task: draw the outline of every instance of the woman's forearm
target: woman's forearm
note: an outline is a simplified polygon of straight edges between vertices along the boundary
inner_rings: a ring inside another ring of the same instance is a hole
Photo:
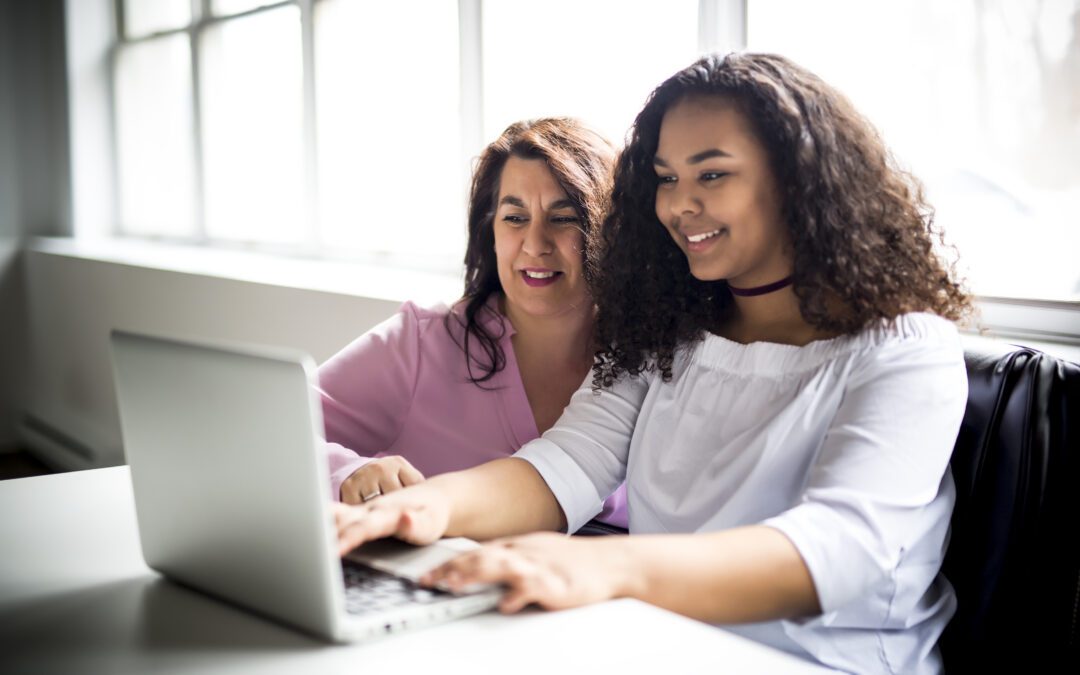
[[[821,611],[811,575],[794,545],[780,531],[764,526],[751,526],[709,534],[612,537],[596,543],[609,549],[616,573],[620,575],[617,585],[617,595],[636,598],[687,616],[712,623],[744,623],[814,615]]]
[[[446,536],[463,536],[481,540],[542,530],[557,531],[565,529],[566,520],[561,508],[544,480],[531,464],[521,459],[507,458],[492,461],[468,470],[440,475],[432,478],[416,488],[437,490],[449,504],[451,511]]]

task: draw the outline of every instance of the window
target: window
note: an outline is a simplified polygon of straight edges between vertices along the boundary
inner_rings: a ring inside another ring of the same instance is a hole
[[[114,52],[114,114],[119,234],[225,245],[253,246],[327,256],[373,257],[456,270],[464,249],[466,196],[473,158],[513,120],[548,115],[583,117],[619,145],[650,89],[701,52],[717,46],[722,5],[742,5],[725,0],[552,0],[542,4],[472,0],[414,0],[394,3],[363,0],[116,0],[119,30]]]
[[[1009,0],[873,0],[549,0],[543,4],[494,0],[288,0],[114,0],[119,20],[113,52],[113,118],[118,231],[125,235],[266,248],[325,256],[371,257],[456,271],[464,244],[464,210],[472,161],[510,121],[545,115],[574,115],[589,121],[619,144],[650,89],[701,52],[743,47],[786,54],[844,90],[878,128],[903,165],[924,181],[939,224],[960,253],[961,270],[979,296],[1080,302],[1080,225],[1080,85],[1080,0],[1016,3]]]
[[[1017,3],[1010,0],[871,2],[860,0],[751,0],[748,5],[747,48],[785,54],[841,88],[878,128],[901,162],[922,179],[947,239],[959,249],[962,270],[978,295],[1080,301],[1080,222],[1080,37],[1080,0]]]

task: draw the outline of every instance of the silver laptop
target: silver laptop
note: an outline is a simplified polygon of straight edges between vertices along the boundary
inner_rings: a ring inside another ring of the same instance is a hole
[[[450,539],[423,548],[386,540],[363,546],[343,561],[337,555],[326,457],[323,451],[321,409],[313,388],[316,370],[309,356],[282,350],[204,344],[113,331],[111,342],[125,452],[131,473],[143,555],[148,565],[174,580],[315,635],[334,641],[361,641],[488,610],[496,605],[502,591],[488,587],[464,596],[422,588],[413,583],[419,575],[476,544],[468,540]]]

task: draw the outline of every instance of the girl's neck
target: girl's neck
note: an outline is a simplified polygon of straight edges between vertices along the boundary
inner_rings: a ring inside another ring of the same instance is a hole
[[[718,332],[721,336],[739,343],[764,342],[802,346],[815,340],[832,337],[809,324],[803,319],[793,287],[789,286],[766,294],[748,297],[733,296],[733,307],[731,313]]]

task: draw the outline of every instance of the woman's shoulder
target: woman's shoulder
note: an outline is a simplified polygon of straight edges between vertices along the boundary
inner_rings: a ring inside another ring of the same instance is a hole
[[[441,303],[429,305],[420,305],[408,300],[400,306],[399,314],[405,322],[415,324],[421,343],[431,343],[460,345],[465,334],[467,323],[465,301],[459,300],[451,304]],[[498,341],[513,334],[509,324],[499,311],[496,301],[490,300],[482,305],[474,317],[477,323]]]
[[[421,323],[427,323],[433,321],[443,321],[447,315],[451,313],[452,307],[442,302],[429,305],[421,305],[410,300],[402,303],[398,310],[399,313],[404,315],[409,320]]]

